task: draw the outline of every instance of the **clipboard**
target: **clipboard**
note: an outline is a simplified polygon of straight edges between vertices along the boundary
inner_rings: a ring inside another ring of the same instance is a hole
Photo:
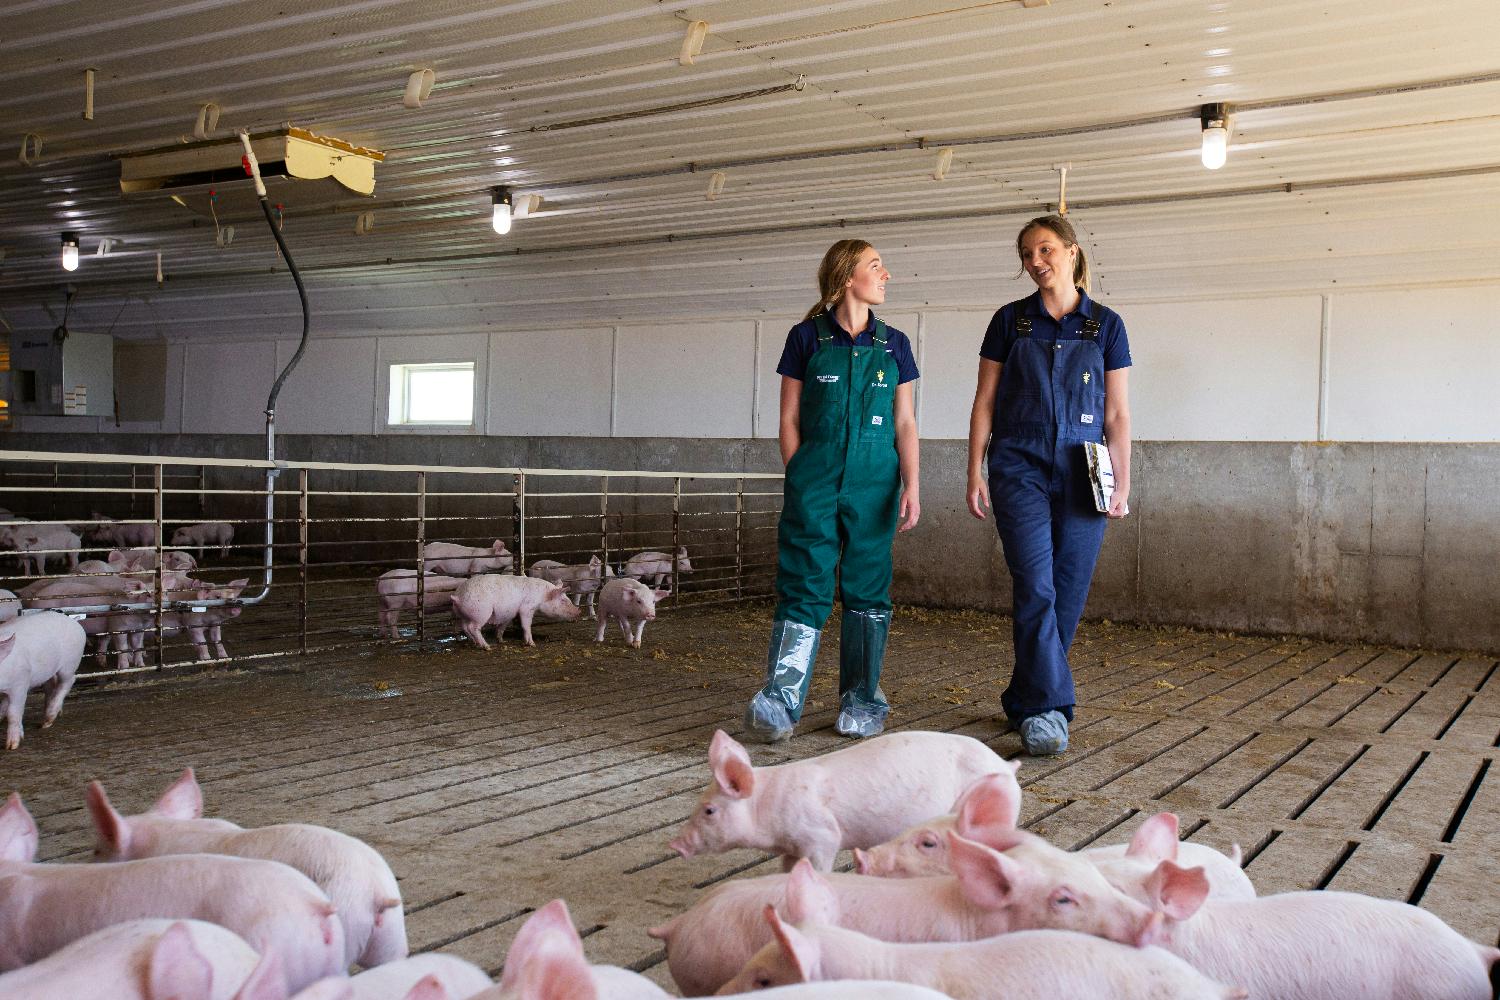
[[[1108,449],[1105,444],[1086,441],[1083,445],[1087,462],[1088,472],[1096,509],[1101,513],[1107,513],[1115,486],[1114,473]]]

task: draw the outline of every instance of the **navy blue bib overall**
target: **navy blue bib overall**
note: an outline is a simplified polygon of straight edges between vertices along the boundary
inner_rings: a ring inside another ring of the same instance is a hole
[[[1001,704],[1013,722],[1054,709],[1072,720],[1075,695],[1067,654],[1081,616],[1106,525],[1106,516],[1095,510],[1082,442],[1104,440],[1104,358],[1097,339],[1099,322],[1085,318],[1082,340],[1059,339],[1033,335],[1033,318],[1018,311],[1015,320],[1017,337],[1002,366],[988,458],[990,492],[998,530],[1013,583],[1015,668]]]

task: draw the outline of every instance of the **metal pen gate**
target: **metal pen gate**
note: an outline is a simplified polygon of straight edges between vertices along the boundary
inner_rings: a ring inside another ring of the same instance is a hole
[[[390,465],[44,452],[0,451],[0,505],[18,520],[0,523],[0,552],[8,585],[28,607],[58,581],[119,580],[118,566],[79,574],[77,561],[131,558],[147,566],[127,572],[144,590],[124,595],[72,581],[65,609],[92,629],[91,646],[110,645],[102,663],[86,655],[80,677],[161,671],[203,660],[239,662],[378,644],[375,580],[388,569],[419,570],[423,546],[437,539],[477,547],[502,543],[515,560],[509,571],[523,572],[540,558],[578,565],[596,555],[618,574],[633,552],[686,550],[690,572],[673,558],[663,608],[670,609],[763,597],[771,593],[782,476],[778,473],[550,469]],[[198,564],[186,574],[217,589],[243,580],[238,595],[218,600],[173,576],[172,534],[184,525],[225,522],[235,531],[228,549],[194,549]],[[451,641],[457,634],[445,609],[431,608],[419,573],[415,606],[401,612],[403,641]],[[184,624],[221,616],[227,656],[202,655]],[[128,553],[103,537],[112,532],[151,540]],[[140,657],[120,659],[119,635],[140,635]],[[277,474],[268,531],[266,471]],[[74,552],[65,530],[81,535]]]

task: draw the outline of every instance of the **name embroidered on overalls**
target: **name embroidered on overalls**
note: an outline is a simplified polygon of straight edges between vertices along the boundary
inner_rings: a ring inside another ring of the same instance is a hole
[[[836,383],[839,379],[839,375],[818,375],[817,380],[821,383]]]

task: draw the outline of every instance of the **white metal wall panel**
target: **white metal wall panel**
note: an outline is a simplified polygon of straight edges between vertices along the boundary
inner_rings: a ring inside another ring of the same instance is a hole
[[[510,436],[609,436],[611,418],[613,329],[604,328],[495,333],[490,338],[488,434]]]
[[[1369,292],[1335,298],[1332,309],[1330,362],[1329,433],[1334,439],[1357,441],[1495,441],[1500,435],[1500,407],[1497,403],[1496,373],[1500,371],[1500,333],[1492,310],[1500,285],[1452,291]]]
[[[620,327],[618,331],[615,434],[625,437],[750,437],[754,327],[751,321]]]
[[[1292,441],[1316,439],[1319,359],[1322,308],[1320,297],[1115,306],[1125,321],[1133,358],[1129,389],[1133,437],[1144,440]]]
[[[922,382],[924,394],[920,415],[920,427],[923,438],[967,438],[978,367],[978,352],[992,312],[975,310],[962,312],[930,311],[924,315],[924,334],[925,346]]]
[[[270,387],[276,376],[276,345],[273,340],[242,342],[208,342],[187,344],[182,385],[182,423],[184,433],[211,434],[263,433],[265,403]]]
[[[306,352],[284,384],[277,400],[277,428],[282,433],[315,434],[368,434],[376,429],[374,403],[376,396],[376,338],[345,338],[325,339],[310,336]],[[297,340],[277,340],[277,374],[292,359],[297,347]],[[262,395],[262,409],[270,388],[268,382]]]

